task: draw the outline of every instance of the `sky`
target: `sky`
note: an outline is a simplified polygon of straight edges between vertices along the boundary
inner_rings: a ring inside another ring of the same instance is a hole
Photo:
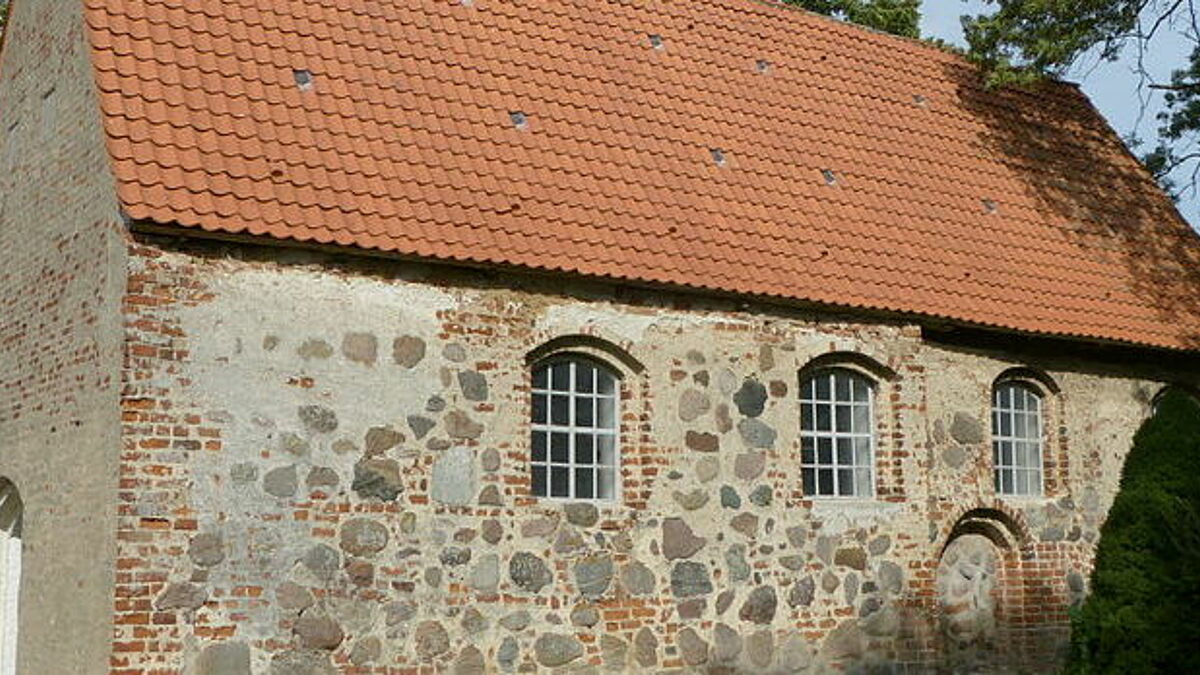
[[[1085,57],[1064,79],[1078,83],[1122,138],[1135,133],[1146,141],[1142,149],[1134,152],[1139,155],[1154,144],[1159,123],[1154,115],[1163,109],[1162,93],[1145,90],[1148,105],[1144,115],[1137,91],[1139,78],[1135,71],[1137,56],[1131,44],[1117,62],[1104,62],[1093,55]],[[950,43],[965,47],[960,19],[961,15],[986,13],[990,10],[981,0],[923,0],[922,36],[940,38]],[[1184,38],[1175,33],[1163,32],[1144,59],[1144,65],[1156,82],[1168,82],[1173,69],[1180,67],[1191,47]],[[1196,228],[1200,230],[1200,198],[1185,194],[1178,204],[1180,211]],[[1188,176],[1180,176],[1181,184]]]

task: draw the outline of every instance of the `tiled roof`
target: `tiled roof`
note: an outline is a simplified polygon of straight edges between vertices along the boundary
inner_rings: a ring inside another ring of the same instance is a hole
[[[1022,93],[984,91],[965,60],[923,44],[859,29],[807,13],[746,0],[86,0],[94,63],[120,200],[131,218],[210,231],[326,243],[452,261],[492,264],[918,315],[1027,332],[1185,349],[1200,349],[1200,247],[1195,236],[1079,90],[1061,83]]]

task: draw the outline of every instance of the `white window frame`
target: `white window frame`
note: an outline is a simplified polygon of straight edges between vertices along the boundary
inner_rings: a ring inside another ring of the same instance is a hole
[[[19,602],[21,573],[23,506],[15,487],[5,479],[0,478],[0,675],[15,675],[17,671],[17,641],[19,626]]]
[[[992,418],[993,482],[996,493],[1008,497],[1041,497],[1044,493],[1044,396],[1039,388],[1017,379],[998,383],[993,389],[992,404]],[[1023,478],[1026,489],[1021,492],[1019,476]],[[1007,393],[1007,406],[1001,403]],[[1015,397],[1020,393],[1020,403]],[[1024,452],[1024,461],[1019,460]]]
[[[806,497],[816,499],[874,499],[876,492],[875,460],[877,443],[875,437],[875,381],[857,370],[841,367],[829,367],[810,373],[802,373],[800,380],[801,411],[800,428],[802,488]],[[849,377],[849,398],[844,401],[838,397],[838,377]],[[829,399],[817,398],[817,380],[828,377],[829,387]],[[848,408],[850,430],[839,430],[838,407]],[[821,476],[826,471],[831,477],[832,493],[820,493]],[[848,494],[842,494],[843,471],[850,471],[853,490]],[[828,429],[820,429],[818,410],[823,407],[828,409]],[[840,447],[847,446],[850,454],[850,462],[843,462],[839,460]],[[828,441],[830,461],[821,461],[821,445]],[[854,398],[859,386],[866,389],[865,401]],[[804,446],[811,442],[811,461],[806,461],[810,451]],[[855,414],[856,409],[865,409],[865,416]],[[806,421],[813,427],[806,429]],[[866,430],[861,428],[865,420]]]
[[[573,353],[553,355],[538,362],[531,370],[530,494],[540,499],[606,503],[619,501],[621,493],[620,403],[622,382],[621,373],[598,359]],[[592,496],[577,495],[576,477],[579,470],[592,470]],[[596,374],[590,392],[582,392],[577,378],[580,365],[588,365]],[[568,491],[567,495],[554,495],[552,475],[556,469],[567,471]],[[560,397],[567,400],[567,424],[555,424],[553,416],[553,400]],[[553,439],[556,435],[565,436],[567,444],[567,462],[554,461]],[[590,438],[592,445],[592,463],[580,462],[577,455],[578,443],[581,438]],[[566,390],[555,388],[554,367],[568,365],[569,379]],[[577,415],[581,401],[590,403],[593,426],[579,425]],[[611,407],[610,425],[601,426],[600,413],[602,401],[608,401]],[[544,493],[538,493],[534,477],[538,469],[545,470]],[[607,439],[611,446],[609,462],[601,462],[601,439]],[[600,374],[612,379],[611,393],[600,393]],[[539,435],[545,435],[544,457],[539,460],[535,451]],[[609,474],[610,494],[601,494],[603,473]],[[545,386],[538,386],[538,375],[544,369],[546,373]],[[538,420],[539,398],[545,401],[540,411],[545,414]]]

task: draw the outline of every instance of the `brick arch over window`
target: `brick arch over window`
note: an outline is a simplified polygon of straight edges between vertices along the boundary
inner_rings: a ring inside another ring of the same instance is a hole
[[[0,477],[0,675],[14,675],[16,671],[16,658],[21,570],[23,514],[23,503],[15,486],[7,479]]]
[[[1172,383],[1162,386],[1157,393],[1153,395],[1149,403],[1150,414],[1152,415],[1157,412],[1159,406],[1165,396],[1174,391],[1179,391],[1187,395],[1198,402],[1200,402],[1200,389],[1183,383]]]
[[[644,364],[626,349],[612,342],[599,337],[583,334],[572,334],[553,338],[542,343],[530,350],[525,356],[526,364],[531,367],[549,358],[566,353],[575,353],[590,357],[616,369],[624,375],[641,374],[646,370]]]
[[[801,380],[815,372],[836,368],[843,368],[856,371],[872,380],[879,381],[894,381],[897,377],[897,372],[869,355],[860,352],[844,351],[837,351],[824,354],[813,358],[803,365],[800,371]]]

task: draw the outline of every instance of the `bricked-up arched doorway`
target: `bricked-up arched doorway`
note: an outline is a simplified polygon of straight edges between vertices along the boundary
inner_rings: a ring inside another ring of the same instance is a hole
[[[15,675],[18,622],[18,605],[21,571],[23,505],[16,488],[9,480],[0,477],[0,675]]]

